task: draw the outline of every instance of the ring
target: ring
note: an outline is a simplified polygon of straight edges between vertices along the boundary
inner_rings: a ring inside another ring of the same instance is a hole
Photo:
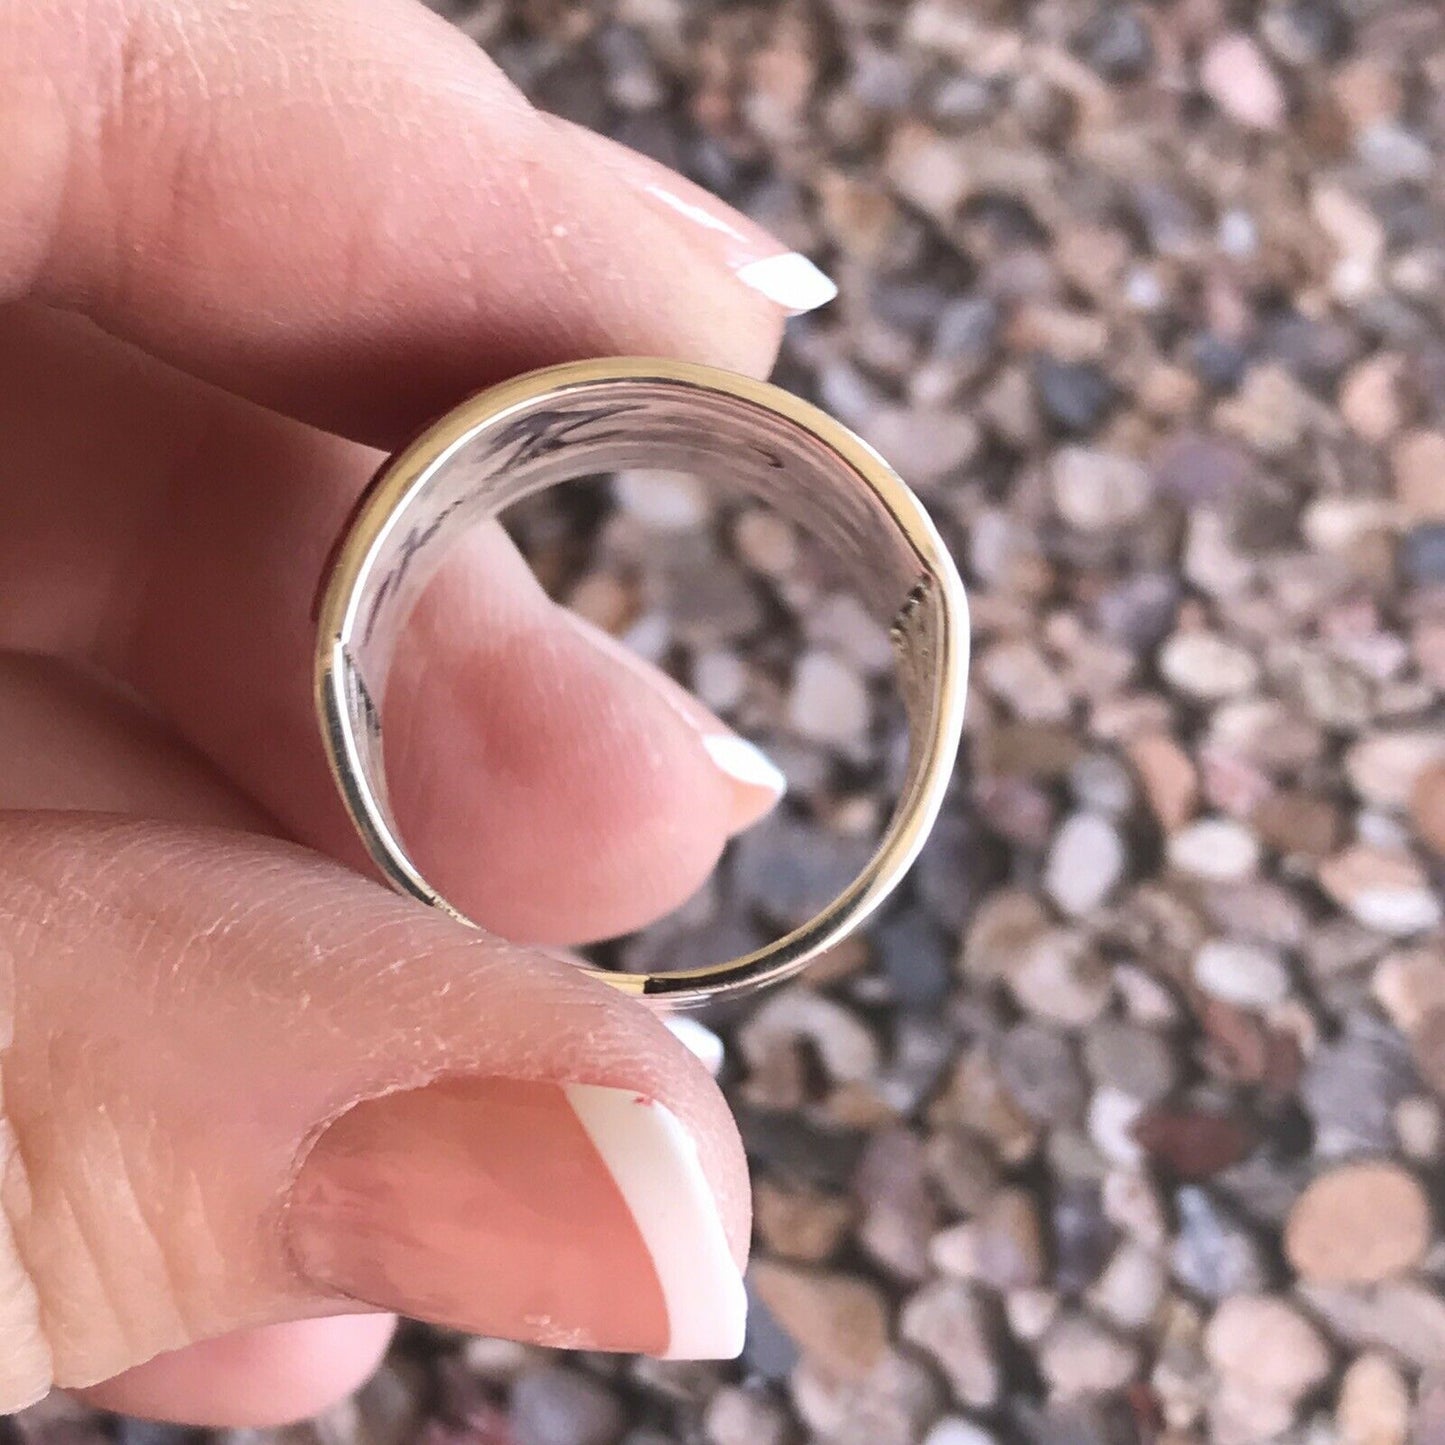
[[[315,675],[316,703],[327,759],[347,809],[369,853],[392,886],[468,924],[470,920],[427,883],[408,853],[391,812],[383,762],[381,705],[395,648],[411,609],[457,536],[529,494],[583,476],[639,468],[679,471],[740,487],[811,533],[842,562],[869,611],[889,628],[909,731],[909,747],[902,793],[873,856],[849,886],[810,921],[764,948],[716,965],[675,973],[616,973],[584,966],[600,980],[667,1008],[689,1008],[791,977],[858,927],[889,895],[915,860],[942,806],[961,738],[968,656],[967,602],[957,570],[922,504],[873,448],[817,408],[770,384],[711,368],[658,359],[624,358],[566,364],[536,371],[488,389],[441,418],[381,468],[336,548],[319,602]]]

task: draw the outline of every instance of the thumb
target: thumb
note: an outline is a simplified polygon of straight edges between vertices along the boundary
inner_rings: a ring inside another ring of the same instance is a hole
[[[0,821],[0,969],[5,1028],[0,1236],[0,1411],[20,1408],[54,1384],[75,1388],[108,1378],[157,1354],[240,1329],[341,1311],[395,1310],[462,1329],[556,1345],[692,1357],[732,1357],[741,1347],[745,1307],[740,1271],[748,1228],[745,1162],[727,1107],[706,1073],[655,1017],[567,965],[462,928],[296,848],[248,836],[75,814],[14,813]]]

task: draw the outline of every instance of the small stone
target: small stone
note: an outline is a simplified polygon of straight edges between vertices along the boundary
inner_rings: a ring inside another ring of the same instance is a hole
[[[1011,1291],[1004,1297],[1005,1315],[1009,1330],[1016,1339],[1033,1344],[1042,1337],[1059,1313],[1061,1302],[1056,1292],[1043,1288],[1024,1288]]]
[[[922,1445],[998,1445],[998,1437],[981,1426],[961,1416],[947,1416],[935,1423],[923,1439]]]
[[[1088,812],[1075,814],[1065,821],[1054,838],[1045,869],[1044,886],[1050,898],[1067,916],[1078,917],[1088,914],[1101,905],[1124,876],[1127,860],[1124,844],[1115,826],[1104,817]]]
[[[1408,521],[1415,524],[1445,521],[1445,432],[1414,430],[1399,439],[1391,451],[1390,460],[1393,473],[1395,498]]]
[[[912,1296],[903,1307],[899,1326],[902,1337],[930,1355],[941,1368],[958,1400],[967,1407],[990,1409],[1000,1397],[1004,1373],[998,1352],[997,1325],[985,1300],[966,1284],[951,1280],[936,1280]]]
[[[1445,734],[1440,729],[1376,733],[1358,742],[1347,752],[1344,762],[1346,774],[1359,797],[1367,803],[1380,808],[1399,809],[1407,805],[1420,778],[1434,765],[1445,767]],[[1445,474],[1441,474],[1442,488],[1445,488]]]
[[[1055,1286],[1065,1295],[1078,1296],[1096,1280],[1107,1262],[1117,1237],[1103,1209],[1101,1190],[1091,1182],[1066,1182],[1055,1189],[1051,1214]]]
[[[1167,1289],[1167,1273],[1157,1254],[1131,1241],[1124,1241],[1114,1253],[1105,1269],[1088,1293],[1089,1305],[1114,1325],[1127,1331],[1143,1330],[1157,1315]]]
[[[1152,1253],[1159,1251],[1169,1240],[1169,1227],[1162,1198],[1153,1180],[1144,1173],[1133,1170],[1113,1170],[1105,1178],[1101,1195],[1104,1212],[1110,1222]]]
[[[866,424],[866,438],[912,486],[925,490],[944,482],[964,469],[979,449],[980,434],[978,422],[964,410],[939,411],[920,408],[893,407],[873,412]]]
[[[1336,850],[1341,839],[1342,823],[1339,809],[1328,799],[1303,791],[1281,790],[1269,794],[1251,811],[1249,821],[1265,844],[1281,854],[1319,860]]]
[[[1243,880],[1256,873],[1260,859],[1260,847],[1255,835],[1246,825],[1225,817],[1207,817],[1193,823],[1168,838],[1167,855],[1169,863],[1181,872],[1213,882],[1226,883]]]
[[[1200,61],[1200,79],[1203,89],[1225,114],[1242,125],[1253,129],[1272,130],[1279,128],[1285,119],[1287,106],[1285,94],[1276,75],[1254,41],[1244,33],[1234,32],[1221,37],[1210,44]]]
[[[1084,1061],[1090,1075],[1097,1084],[1110,1088],[1143,1104],[1152,1104],[1169,1093],[1177,1080],[1177,1066],[1169,1047],[1159,1035],[1139,1025],[1112,1019],[1103,1019],[1086,1033],[1083,1040]]]
[[[1445,583],[1445,522],[1431,522],[1413,527],[1400,541],[1398,556],[1400,571],[1409,584],[1422,588],[1431,588]]]
[[[1411,816],[1420,840],[1439,858],[1445,859],[1445,760],[1425,768],[1414,782],[1409,803]]]
[[[1100,425],[1117,398],[1117,390],[1104,371],[1091,361],[1063,361],[1044,355],[1035,362],[1034,378],[1045,413],[1063,430],[1078,434],[1090,434]]]
[[[760,1259],[750,1264],[750,1284],[775,1318],[797,1344],[803,1356],[840,1378],[854,1380],[864,1379],[880,1363],[888,1348],[889,1322],[887,1306],[878,1287],[860,1277],[812,1272],[774,1260]]]
[[[851,665],[831,653],[812,650],[801,657],[796,666],[788,706],[788,723],[801,736],[825,745],[844,746],[858,744],[867,734],[871,720],[872,708],[865,683]]]
[[[1052,492],[1056,508],[1066,523],[1084,533],[1103,534],[1140,519],[1152,500],[1153,489],[1151,475],[1139,462],[1126,456],[1069,445],[1055,455],[1051,474]]]
[[[1230,1383],[1242,1386],[1263,1397],[1294,1403],[1318,1385],[1330,1374],[1330,1354],[1324,1338],[1300,1313],[1279,1297],[1261,1294],[1241,1294],[1224,1300],[1211,1317],[1204,1333],[1204,1351],[1211,1364]]]
[[[1364,440],[1374,445],[1384,444],[1397,432],[1405,419],[1401,390],[1405,366],[1401,355],[1380,353],[1369,357],[1352,368],[1341,383],[1338,398],[1341,415],[1352,430]]]
[[[1298,1290],[1303,1303],[1336,1338],[1349,1345],[1374,1347],[1389,1351],[1417,1369],[1438,1369],[1445,1356],[1445,1299],[1427,1287],[1410,1281],[1366,1287],[1302,1284]]]
[[[871,1135],[860,1158],[853,1180],[853,1192],[862,1210],[862,1218],[854,1233],[860,1245],[891,1273],[905,1280],[922,1279],[928,1272],[928,1241],[938,1227],[938,1208],[928,1186],[927,1159],[921,1139],[907,1127],[900,1126],[880,1129]]]
[[[995,1290],[1003,1291],[1040,1284],[1045,1270],[1040,1225],[1033,1197],[1023,1189],[1009,1188],[1000,1191],[981,1215],[971,1222],[976,1238],[977,1278]]]
[[[1159,666],[1166,679],[1181,692],[1200,701],[1213,702],[1243,694],[1253,688],[1259,677],[1259,665],[1245,649],[1213,633],[1195,630],[1177,632],[1167,640],[1160,651]]]
[[[1198,799],[1198,777],[1193,763],[1187,754],[1172,737],[1162,733],[1148,733],[1133,739],[1128,745],[1128,756],[1140,779],[1152,813],[1163,831],[1170,833],[1180,830],[1192,816]]]
[[[1021,1008],[1034,1017],[1068,1028],[1083,1028],[1098,1018],[1107,1007],[1112,994],[1112,980],[1108,969],[1086,937],[1063,929],[1049,929],[1030,942],[1006,980]]]
[[[878,1046],[871,1032],[851,1012],[827,997],[799,988],[776,993],[759,1007],[738,1032],[738,1045],[743,1058],[752,1068],[764,1068],[768,1058],[780,1045],[787,1046],[802,1038],[812,1044],[829,1078],[836,1082],[866,1081],[876,1074],[879,1063]]]
[[[1196,984],[1212,997],[1249,1009],[1266,1009],[1287,997],[1290,991],[1290,976],[1284,962],[1275,950],[1239,939],[1211,939],[1202,946],[1194,957],[1192,972]]]
[[[1169,1255],[1173,1275],[1187,1288],[1208,1299],[1216,1300],[1266,1288],[1270,1277],[1262,1250],[1247,1232],[1222,1212],[1203,1188],[1188,1186],[1178,1189],[1175,1198],[1179,1229]]]
[[[1153,47],[1149,29],[1136,8],[1125,4],[1111,4],[1096,12],[1079,37],[1079,45],[1087,62],[1107,79],[1117,81],[1136,79],[1148,69],[1153,59]]]
[[[615,1445],[626,1427],[626,1416],[617,1399],[594,1377],[561,1367],[544,1367],[520,1376],[512,1386],[508,1413],[517,1445]]]
[[[1072,699],[1057,672],[1037,648],[1028,642],[1016,640],[997,643],[987,649],[980,660],[979,674],[988,690],[1007,703],[1017,717],[1026,721],[1045,723],[1066,721],[1072,714]]]
[[[762,1240],[773,1254],[803,1263],[820,1263],[831,1257],[842,1243],[856,1212],[848,1200],[804,1187],[788,1188],[765,1176],[757,1179],[754,1192],[755,1220]]]
[[[1088,1136],[1109,1163],[1132,1167],[1141,1162],[1143,1155],[1135,1133],[1135,1126],[1143,1107],[1140,1101],[1108,1086],[1101,1086],[1094,1091],[1087,1114]]]
[[[1170,439],[1153,458],[1152,466],[1159,488],[1189,508],[1210,507],[1245,494],[1258,484],[1259,466],[1248,452],[1226,439],[1205,435],[1187,433]]]
[[[1310,1282],[1330,1284],[1374,1284],[1411,1270],[1423,1259],[1431,1238],[1431,1211],[1423,1189],[1413,1175],[1394,1164],[1382,1161],[1343,1165],[1317,1178],[1293,1205],[1284,1235],[1286,1255],[1299,1274]]]
[[[1066,1125],[1078,1121],[1082,1116],[1085,1088],[1074,1047],[1065,1035],[1042,1024],[1026,1020],[1009,1029],[999,1044],[997,1057],[999,1078],[1014,1099],[1030,1117],[1044,1124]]]
[[[709,1400],[702,1425],[709,1445],[787,1445],[791,1432],[787,1417],[766,1394],[741,1386],[724,1385]]]
[[[1112,1334],[1083,1314],[1067,1314],[1055,1321],[1039,1344],[1037,1362],[1053,1398],[1064,1400],[1107,1394],[1123,1389],[1138,1373],[1140,1362],[1138,1348]]]
[[[1315,1126],[1315,1150],[1321,1158],[1341,1158],[1364,1153],[1389,1154],[1394,1144],[1393,1111],[1399,1103],[1419,1090],[1408,1047],[1395,1030],[1364,1013],[1349,1015],[1341,1035],[1313,1051],[1300,1081],[1299,1094]]]
[[[1438,1160],[1445,1137],[1445,1122],[1439,1104],[1431,1098],[1420,1096],[1401,1100],[1394,1112],[1395,1129],[1402,1149],[1408,1157],[1422,1164],[1433,1165]]]
[[[961,1129],[945,1128],[931,1134],[925,1147],[927,1162],[934,1184],[950,1206],[962,1214],[974,1214],[982,1210],[1000,1184],[1000,1172],[992,1154],[979,1139]]]
[[[1441,903],[1424,872],[1409,855],[1360,844],[1347,849],[1322,862],[1319,869],[1319,882],[1335,901],[1363,925],[1394,937],[1409,937],[1436,927],[1442,919]]]
[[[1357,1357],[1347,1369],[1341,1384],[1334,1417],[1340,1445],[1405,1445],[1410,1437],[1410,1417],[1411,1403],[1409,1386],[1396,1365],[1383,1354],[1369,1353]]]
[[[1183,1107],[1172,1108],[1163,1105],[1142,1111],[1133,1124],[1133,1136],[1146,1155],[1168,1167],[1176,1177],[1190,1180],[1207,1179],[1245,1158],[1257,1141],[1253,1130],[1233,1115]]]
[[[613,479],[613,493],[621,509],[649,529],[670,533],[690,531],[704,526],[709,516],[708,496],[704,485],[690,474],[648,470],[619,472]]]
[[[942,1405],[939,1387],[932,1372],[923,1363],[891,1350],[867,1378],[853,1381],[835,1376],[806,1360],[791,1375],[792,1399],[805,1426],[828,1445],[914,1445],[926,1428],[939,1416]]]

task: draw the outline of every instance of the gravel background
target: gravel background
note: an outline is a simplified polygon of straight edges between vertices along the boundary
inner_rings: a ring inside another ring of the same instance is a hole
[[[559,1356],[412,1328],[361,1399],[288,1432],[232,1432],[229,1445],[694,1445],[1111,1445],[1115,1442],[1445,1442],[1445,941],[1445,317],[1445,9],[1385,0],[1126,4],[831,0],[803,4],[482,2],[448,10],[544,106],[615,135],[728,196],[836,276],[840,300],[792,326],[778,377],[872,439],[927,499],[967,575],[976,626],[968,744],[947,814],[896,907],[807,980],[717,1024],[729,1041],[728,1085],[754,1162],[758,1214],[751,1339],[739,1368]],[[518,529],[556,592],[673,669],[778,758],[792,785],[785,808],[733,849],[710,889],[666,923],[610,951],[628,965],[722,957],[804,917],[869,850],[901,763],[886,645],[821,559],[783,523],[670,478],[632,477],[526,514]],[[53,1400],[6,1427],[24,1442],[160,1441],[182,1432],[86,1415]]]

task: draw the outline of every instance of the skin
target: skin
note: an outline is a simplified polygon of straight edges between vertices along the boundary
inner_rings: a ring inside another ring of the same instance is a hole
[[[627,159],[534,111],[475,47],[412,3],[347,0],[90,0],[63,8],[0,0],[0,576],[0,1123],[0,1202],[35,1308],[0,1308],[0,1356],[114,1409],[205,1424],[264,1424],[311,1414],[354,1388],[377,1364],[392,1327],[381,1314],[341,1314],[291,1280],[275,1219],[244,1204],[273,1184],[261,1161],[290,1156],[328,1108],[405,1084],[423,1035],[428,1070],[561,1077],[584,1059],[591,1078],[656,1097],[692,1132],[738,1261],[748,1238],[747,1172],[734,1125],[713,1082],[653,1016],[543,954],[450,924],[362,877],[358,847],[335,798],[309,713],[310,603],[327,549],[383,449],[491,380],[562,359],[617,353],[666,354],[766,374],[784,315],[737,281],[705,228],[689,227],[595,176]],[[592,642],[549,603],[500,533],[480,533],[450,565],[413,620],[413,656],[388,700],[399,811],[449,890],[485,927],[520,943],[571,944],[639,925],[680,903],[709,871],[728,835],[767,806],[739,798],[699,745],[697,726],[662,682]]]

